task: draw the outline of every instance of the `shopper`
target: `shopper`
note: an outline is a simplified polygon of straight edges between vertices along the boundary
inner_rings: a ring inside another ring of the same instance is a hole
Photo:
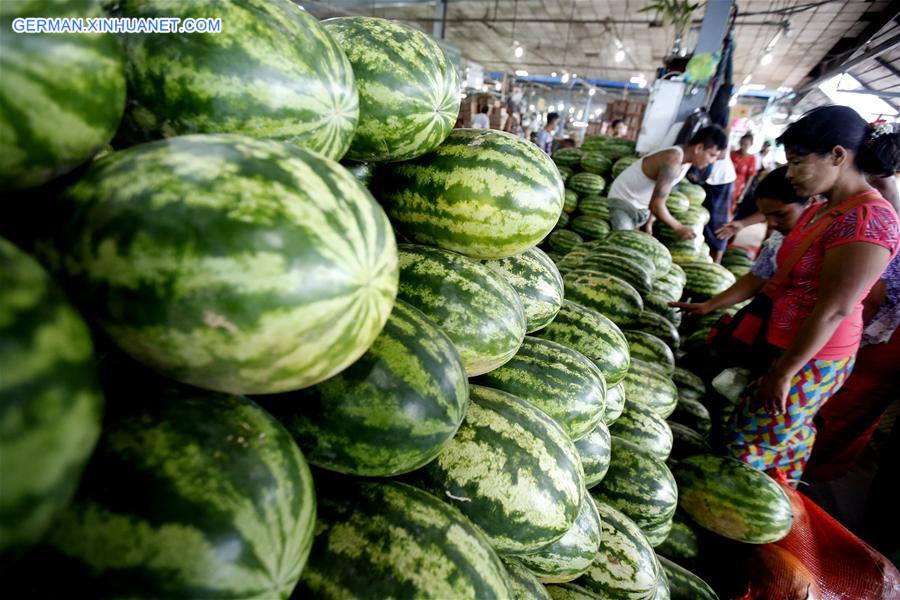
[[[547,115],[547,122],[543,129],[538,133],[537,144],[545,153],[549,154],[551,153],[554,139],[554,134],[559,122],[559,114],[555,112],[552,112]]]
[[[791,482],[800,480],[815,438],[814,418],[819,409],[838,391],[852,369],[862,333],[862,302],[900,247],[900,224],[892,207],[867,182],[866,173],[885,177],[900,168],[897,133],[883,126],[871,127],[852,109],[842,106],[830,106],[812,110],[783,133],[779,139],[785,146],[789,159],[787,178],[799,194],[810,196],[823,195],[827,202],[809,206],[776,254],[779,264],[794,253],[795,249],[809,243],[782,286],[772,294],[773,305],[766,336],[768,342],[781,352],[766,374],[744,391],[725,435],[728,452],[756,468],[782,474]]]
[[[731,212],[731,204],[736,176],[734,167],[727,150],[723,150],[716,161],[709,168],[709,172],[703,184],[706,194],[703,205],[710,214],[710,220],[704,227],[703,234],[706,242],[710,249],[711,257],[715,263],[719,263],[727,245],[727,240],[722,240],[717,237],[716,231],[730,221]]]
[[[727,137],[719,126],[709,126],[699,130],[687,144],[665,148],[635,161],[616,178],[610,188],[608,202],[611,228],[634,230],[646,223],[652,214],[660,221],[674,230],[681,238],[692,239],[696,235],[691,228],[682,224],[671,215],[666,207],[666,200],[673,186],[683,179],[691,166],[702,169],[713,162],[721,151],[727,147]]]
[[[489,107],[485,105],[480,108],[478,113],[475,114],[472,119],[471,127],[477,129],[486,129],[490,128],[490,121],[488,115]]]
[[[611,134],[613,138],[626,138],[628,131],[628,127],[626,123],[621,119],[614,119],[611,124],[610,128]]]
[[[757,157],[750,153],[750,149],[753,144],[753,137],[751,133],[746,133],[740,138],[739,149],[731,152],[731,158],[735,170],[736,176],[731,206],[732,212],[736,208],[738,204],[743,197],[746,187],[757,173]]]

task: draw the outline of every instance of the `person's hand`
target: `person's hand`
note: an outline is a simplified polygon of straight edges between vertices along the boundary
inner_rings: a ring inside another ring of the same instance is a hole
[[[727,240],[737,235],[745,226],[739,219],[728,223],[716,230],[716,237],[720,240]]]
[[[756,395],[757,399],[771,416],[783,414],[787,411],[787,400],[791,385],[792,377],[780,374],[776,371],[772,371],[758,380],[756,388]]]
[[[690,240],[695,238],[696,234],[693,229],[685,225],[679,225],[675,230],[678,235],[682,239]]]
[[[710,313],[712,310],[711,306],[707,303],[693,303],[673,302],[669,302],[668,305],[673,308],[677,308],[683,311],[685,314],[696,317],[700,317]]]

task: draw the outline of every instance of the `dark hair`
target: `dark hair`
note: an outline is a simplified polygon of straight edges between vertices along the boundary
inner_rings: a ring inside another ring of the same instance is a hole
[[[486,114],[489,110],[489,106],[485,105],[480,108],[479,112],[482,113]]]
[[[797,121],[789,126],[777,140],[789,152],[799,155],[817,154],[822,155],[830,153],[834,147],[839,145],[855,153],[855,166],[864,173],[887,177],[900,170],[900,135],[894,125],[883,124],[890,132],[879,132],[876,127],[871,126],[852,108],[839,105],[832,105],[814,109],[806,113]]]
[[[755,190],[755,200],[764,198],[776,200],[786,204],[802,204],[807,202],[809,197],[798,195],[795,190],[786,177],[787,170],[787,166],[783,166],[773,170],[770,173],[760,180]]]
[[[549,123],[553,121],[554,120],[559,119],[559,114],[556,112],[550,112],[547,116],[547,123]]]
[[[614,119],[611,123],[611,128],[615,128],[618,124],[622,124],[625,122],[621,119],[617,118],[618,119]]]
[[[752,134],[748,132],[741,136],[740,140],[742,141],[746,139],[749,139],[752,145],[754,138]]]
[[[705,150],[714,147],[721,150],[726,148],[728,143],[726,134],[720,126],[716,125],[712,125],[699,129],[693,136],[687,144],[690,145],[703,144]]]

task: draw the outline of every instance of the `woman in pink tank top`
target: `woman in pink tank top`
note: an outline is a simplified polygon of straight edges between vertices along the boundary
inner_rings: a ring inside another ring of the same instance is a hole
[[[815,439],[813,420],[818,410],[841,386],[852,369],[862,332],[862,302],[900,247],[900,224],[892,207],[865,181],[868,174],[887,176],[900,169],[900,134],[887,124],[868,125],[854,110],[843,106],[830,106],[812,110],[786,130],[779,140],[785,147],[789,161],[787,177],[798,193],[806,196],[823,195],[828,201],[811,206],[783,242],[776,261],[781,264],[806,242],[811,242],[773,297],[773,309],[767,333],[767,341],[783,351],[771,370],[745,392],[731,418],[725,438],[729,453],[763,471],[780,472],[790,481],[799,481]]]

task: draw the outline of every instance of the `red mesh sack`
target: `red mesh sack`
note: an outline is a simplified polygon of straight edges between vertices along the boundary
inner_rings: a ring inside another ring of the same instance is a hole
[[[781,484],[791,501],[795,517],[790,534],[778,542],[757,548],[747,566],[748,592],[739,600],[750,600],[778,598],[805,600],[850,600],[895,600],[900,598],[900,573],[891,562],[852,533],[809,499],[789,486],[782,479]]]

